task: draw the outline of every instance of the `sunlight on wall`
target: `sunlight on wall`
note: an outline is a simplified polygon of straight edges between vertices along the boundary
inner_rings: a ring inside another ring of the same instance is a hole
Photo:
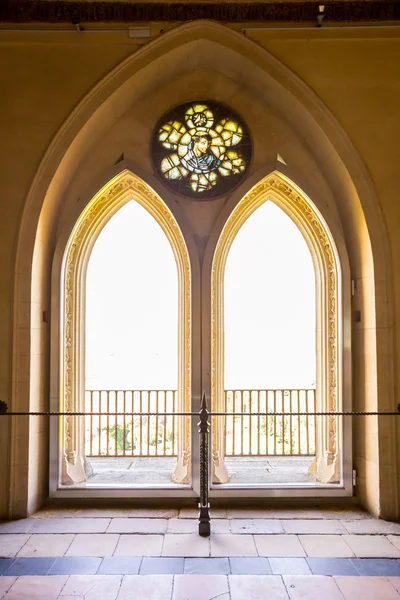
[[[266,202],[251,215],[239,231],[230,249],[226,265],[224,291],[225,353],[225,389],[309,388],[315,386],[316,374],[316,363],[315,276],[311,255],[302,235],[294,223],[281,209],[271,202]]]
[[[177,389],[178,357],[178,286],[177,269],[173,253],[167,238],[154,218],[138,203],[131,201],[120,209],[106,225],[97,239],[89,261],[86,284],[86,389]]]

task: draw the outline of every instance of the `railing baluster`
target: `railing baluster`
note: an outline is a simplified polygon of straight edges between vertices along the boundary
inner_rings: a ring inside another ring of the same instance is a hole
[[[158,415],[159,411],[159,392],[157,391],[155,392],[156,396],[156,418],[155,424],[156,422],[155,430],[156,428],[155,441],[155,453],[157,457],[158,455],[158,431],[159,419]]]
[[[232,456],[236,455],[235,454],[236,438],[235,424],[236,426],[236,418],[233,414],[232,419],[232,425],[233,423],[232,430]],[[236,411],[236,390],[233,390],[232,395],[233,393],[233,411],[231,412],[235,413]]]
[[[277,453],[277,443],[276,445],[277,438],[277,434],[276,436],[277,430],[277,426],[276,428],[277,422],[277,418],[275,414],[273,418],[274,428],[273,427],[274,435],[274,455],[278,454]],[[276,390],[274,390],[273,393],[273,412],[275,413],[276,411]]]
[[[126,442],[127,432],[126,415],[125,413],[127,412],[126,407],[126,390],[123,390],[123,410],[124,414],[123,419],[123,455],[126,456]]]
[[[166,418],[164,415],[163,420],[163,456],[166,456]],[[167,392],[165,390],[163,393],[163,412],[167,412],[166,401],[166,396]]]
[[[306,437],[307,445],[306,450],[307,454],[310,454],[310,444],[309,435],[309,417],[307,413],[306,420]],[[306,393],[306,413],[310,412],[309,411],[309,399],[308,390]]]
[[[119,425],[117,413],[118,411],[118,392],[116,389],[114,392],[114,408],[113,412],[115,412],[115,416],[114,418],[115,422],[114,425],[115,429],[114,444],[114,455],[117,456],[118,454],[118,443],[117,445],[118,437],[118,425]]]
[[[289,422],[289,453],[291,456],[292,452],[293,433],[292,426],[293,428],[292,414],[293,410],[292,399],[292,390],[290,390],[289,393],[289,407],[290,411]]]
[[[281,391],[282,411],[283,415],[282,416],[282,455],[285,455],[285,404],[285,391],[283,390]]]
[[[260,416],[258,416],[257,419],[257,430],[256,428],[257,434],[257,455],[261,454],[260,453],[260,439],[261,435],[260,422]],[[257,394],[257,412],[261,412],[260,403],[260,392],[258,389]]]
[[[297,418],[297,423],[298,443],[298,454],[300,457],[301,453],[301,433],[300,428],[301,430],[300,423],[300,415],[298,415]],[[297,403],[296,406],[296,412],[301,412],[300,405],[300,400],[301,392],[300,390],[296,390]]]
[[[101,417],[102,409],[102,393],[103,392],[99,391],[98,404],[99,409],[98,424],[98,429],[99,433],[98,438],[98,454],[100,457],[101,453],[101,448],[102,428],[102,415]]]
[[[130,402],[127,404],[130,406],[129,411],[131,414],[131,429],[130,433],[131,441],[131,445],[130,456],[134,456],[135,442],[135,425],[134,406],[133,397],[133,393],[130,389],[128,396],[128,400],[130,397]]]
[[[241,430],[240,445],[240,456],[243,456],[243,448],[244,428],[244,421],[245,417],[243,415],[240,417],[241,423],[241,427],[240,432]],[[241,389],[240,393],[241,401],[241,411],[243,414],[244,410],[244,393]]]
[[[174,455],[175,453],[175,434],[176,428],[175,426],[176,422],[176,418],[174,415],[172,418],[172,436],[173,444],[172,444]],[[174,390],[173,397],[173,412],[176,412],[176,394],[177,394]]]
[[[252,453],[252,434],[253,418],[250,414],[248,421],[249,421],[249,455],[253,454]],[[249,413],[253,413],[252,409],[253,399],[253,393],[250,389],[249,394]]]
[[[90,419],[89,423],[90,423],[89,427],[90,435],[90,454],[92,457],[93,453],[93,418],[91,415]],[[93,409],[93,392],[92,390],[89,392],[90,396],[90,412],[95,412]]]

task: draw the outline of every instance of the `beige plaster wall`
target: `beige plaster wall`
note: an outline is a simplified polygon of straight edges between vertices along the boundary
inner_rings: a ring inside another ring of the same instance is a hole
[[[139,48],[124,32],[81,34],[70,33],[8,32],[0,40],[0,88],[5,91],[0,97],[0,127],[2,142],[0,149],[2,235],[0,245],[0,397],[10,403],[15,386],[30,386],[32,408],[46,408],[48,392],[48,325],[42,322],[42,312],[49,309],[49,280],[36,281],[32,316],[39,333],[35,338],[29,363],[29,332],[22,330],[17,333],[26,340],[26,366],[23,377],[13,383],[11,362],[14,268],[18,234],[23,209],[31,183],[45,152],[73,109],[100,80],[125,58]],[[398,98],[400,75],[400,42],[397,29],[311,30],[247,32],[246,36],[273,54],[314,90],[344,128],[372,177],[385,220],[394,266],[400,257],[400,242],[397,235],[400,219],[397,197],[397,174],[399,161],[400,105]],[[330,216],[330,226],[344,231],[351,264],[359,265],[359,243],[352,246],[350,232],[346,232],[347,215],[336,208],[334,194],[306,145],[269,103],[227,76],[216,76],[211,68],[200,67],[185,77],[185,88],[179,85],[179,76],[167,78],[166,71],[159,73],[161,86],[149,91],[148,97],[140,97],[140,75],[137,79],[137,99],[134,110],[125,112],[113,129],[86,151],[86,161],[63,191],[64,215],[79,201],[79,192],[90,187],[118,159],[123,149],[126,158],[151,175],[146,145],[152,125],[162,111],[193,94],[214,96],[232,103],[244,116],[255,136],[254,174],[275,159],[278,150],[297,170],[303,169],[303,177],[310,189],[319,190],[321,206]],[[376,373],[373,344],[373,309],[365,299],[367,275],[360,270],[351,275],[363,282],[363,295],[355,298],[367,319],[355,327],[354,352],[357,357],[370,355],[355,372],[357,408],[376,408]],[[28,449],[25,438],[18,440],[13,459],[26,473],[25,481],[34,499],[26,511],[32,510],[46,496],[46,468],[47,430],[43,422],[31,424],[30,461],[27,469]],[[360,493],[368,501],[367,479],[380,487],[378,463],[384,468],[393,461],[393,448],[381,455],[374,424],[356,435],[355,461],[361,472]],[[210,234],[222,202],[181,205],[193,233],[202,247]],[[0,486],[0,516],[8,516],[10,503],[8,478],[10,455],[9,423],[4,417],[0,422],[0,475],[6,484]],[[49,247],[55,246],[60,221],[55,220],[50,227],[54,235],[41,237],[35,251],[42,254],[50,272]],[[379,368],[380,384],[388,389],[384,409],[390,409],[398,401],[389,394],[394,372]],[[400,278],[393,269],[394,315],[400,313],[399,294]],[[390,360],[393,348],[381,348],[381,361]],[[381,508],[373,493],[368,505],[378,514]],[[325,166],[333,180],[335,167],[327,158]],[[391,423],[385,422],[386,438],[390,437]],[[391,323],[378,323],[381,330],[391,327]],[[161,27],[153,24],[152,30],[155,35]],[[22,505],[12,512],[24,513]],[[24,276],[28,284],[31,275],[28,271]],[[33,368],[36,355],[40,368]],[[400,335],[400,327],[396,327],[396,340]],[[165,70],[171,69],[175,65],[165,64]],[[177,72],[185,65],[176,64]]]

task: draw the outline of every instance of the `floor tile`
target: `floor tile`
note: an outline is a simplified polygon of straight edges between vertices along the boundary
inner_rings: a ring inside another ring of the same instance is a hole
[[[398,591],[398,592],[400,596],[400,577],[387,577],[388,580],[393,587]]]
[[[177,575],[174,579],[174,592],[171,600],[210,600],[216,598],[219,600],[229,600],[229,593],[228,580],[227,576],[221,575],[208,575],[205,577],[202,575]]]
[[[256,508],[242,509],[237,509],[233,508],[227,510],[227,515],[228,519],[245,519],[249,520],[258,519],[270,519],[275,518],[275,514],[274,510],[270,509],[260,509]]]
[[[100,517],[114,519],[118,519],[123,518],[128,519],[172,519],[177,518],[179,511],[175,508],[111,508],[88,508],[82,509],[74,516],[82,518],[96,517]]]
[[[136,534],[126,535],[122,534],[115,549],[114,556],[160,556],[163,543],[163,535],[144,535]]]
[[[269,575],[229,575],[229,583],[231,596],[231,600],[265,600],[269,599],[278,600],[288,600],[288,596],[283,582],[281,577]]]
[[[6,572],[14,562],[16,560],[13,558],[3,558],[5,559],[0,559],[0,576],[4,575]],[[1,595],[0,597],[1,599]]]
[[[400,536],[394,535],[388,535],[387,538],[396,548],[400,550]]]
[[[173,579],[173,575],[153,575],[149,576],[135,575],[127,575],[123,579],[118,598],[118,600],[170,600],[172,592]]]
[[[211,535],[218,534],[227,534],[231,533],[230,523],[232,523],[227,519],[211,519]]]
[[[343,524],[349,533],[352,534],[400,534],[400,523],[389,522],[381,519],[365,519],[367,520],[343,521]]]
[[[93,557],[61,557],[56,559],[49,572],[51,574],[59,575],[64,574],[70,575],[74,574],[83,575],[85,574],[92,575],[96,573],[101,563],[101,558]]]
[[[0,598],[2,598],[15,582],[17,578],[15,577],[2,576],[1,578],[0,576]]]
[[[259,555],[269,557],[284,557],[288,556],[297,557],[305,557],[305,552],[296,535],[256,535],[254,539]]]
[[[70,576],[59,597],[59,600],[78,600],[82,599],[87,600],[116,600],[120,589],[122,579],[122,575],[105,575],[101,576],[97,575],[73,575]]]
[[[179,512],[179,518],[184,519],[197,519],[199,514],[198,508],[192,508],[186,507],[188,508],[181,508]],[[214,510],[212,507],[210,511],[212,520],[217,519],[227,519],[227,510],[223,509],[215,508]]]
[[[308,556],[315,557],[333,557],[337,558],[341,557],[345,558],[354,556],[352,549],[347,545],[345,541],[341,536],[329,535],[299,535],[299,539]]]
[[[320,600],[324,598],[327,600],[343,600],[343,597],[339,589],[334,580],[330,577],[320,576],[286,575],[282,577],[289,595],[290,600]]]
[[[357,558],[355,559],[351,559],[351,562],[358,571],[361,576],[400,576],[400,561],[396,559],[364,558]]]
[[[193,533],[198,534],[199,523],[197,519],[172,519],[168,521],[167,534],[178,534],[187,533],[185,534]],[[230,533],[230,523],[228,520],[220,519],[211,519],[211,534],[220,533]]]
[[[197,519],[189,519],[183,518],[181,519],[171,519],[168,521],[167,532],[169,534],[194,534],[198,532],[198,528],[199,524]]]
[[[29,533],[35,524],[35,520],[31,518],[23,519],[12,521],[5,521],[0,523],[0,534],[23,533]]]
[[[161,574],[183,574],[184,570],[184,558],[172,557],[143,557],[140,569],[140,575]]]
[[[30,537],[30,534],[0,534],[0,557],[3,558],[14,557],[21,549]]]
[[[325,518],[323,510],[318,508],[312,509],[300,509],[278,508],[274,510],[274,518],[285,519],[291,520],[294,519],[308,520],[313,519],[317,519],[321,520]]]
[[[65,554],[67,556],[99,556],[101,557],[112,556],[116,548],[119,538],[119,534],[77,534],[70,546]]]
[[[17,554],[18,557],[30,557],[37,556],[48,557],[55,556],[59,557],[64,555],[70,546],[75,537],[74,534],[35,534],[37,535],[32,535],[26,543]]]
[[[343,521],[350,521],[364,519],[368,519],[372,518],[370,514],[364,511],[357,509],[352,510],[350,509],[341,509],[338,508],[334,509],[327,509],[322,510],[325,519],[339,519]]]
[[[63,518],[59,519],[34,519],[35,523],[30,532],[35,533],[105,533],[110,523],[110,519],[100,518],[87,518],[83,519],[75,518]]]
[[[110,525],[107,530],[107,534],[112,533],[127,533],[162,534],[166,532],[168,521],[163,519],[120,518],[119,518],[111,519]]]
[[[211,556],[219,556],[223,557],[238,556],[256,556],[258,555],[253,536],[251,535],[216,534],[216,535],[211,536]]]
[[[305,559],[306,558],[272,557],[269,561],[272,573],[276,575],[311,575],[311,571]]]
[[[281,522],[286,533],[293,534],[346,534],[347,532],[340,521],[336,520],[293,520],[291,521],[287,520]]]
[[[205,557],[209,556],[209,539],[201,537],[196,534],[181,534],[183,535],[166,534],[164,538],[164,543],[162,551],[162,556],[198,557]]]
[[[61,591],[67,581],[67,576],[26,576],[18,578],[4,597],[4,600],[55,600],[58,598]]]
[[[185,558],[184,573],[187,574],[215,574],[226,575],[230,574],[230,567],[229,563],[228,558]]]
[[[142,559],[141,557],[123,557],[125,556],[118,557],[115,556],[111,557],[105,557],[102,561],[100,566],[97,572],[98,575],[102,574],[107,575],[134,575],[139,573],[139,570]]]
[[[230,521],[231,532],[235,534],[241,534],[245,533],[252,534],[271,534],[284,533],[282,525],[279,520],[267,519],[234,519]]]
[[[10,567],[7,572],[7,575],[15,576],[30,575],[45,575],[48,573],[55,561],[54,557],[50,558],[40,557],[35,557],[33,558],[20,558],[16,559],[14,563]]]
[[[387,579],[383,577],[333,577],[343,595],[345,600],[399,600],[399,595],[395,589]]]
[[[324,575],[329,576],[338,575],[358,576],[358,571],[352,563],[350,558],[307,558],[307,561],[313,574],[318,575]]]
[[[385,536],[375,535],[346,535],[342,537],[357,557],[386,558],[396,558],[400,557],[400,550],[393,545]]]
[[[229,558],[231,573],[241,575],[271,575],[272,573],[270,565],[268,559],[263,557],[233,557]]]

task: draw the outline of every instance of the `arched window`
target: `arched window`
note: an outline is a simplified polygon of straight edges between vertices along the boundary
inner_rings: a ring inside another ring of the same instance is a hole
[[[305,194],[280,174],[273,173],[251,189],[233,210],[222,231],[214,255],[212,274],[212,381],[213,411],[283,413],[282,416],[216,418],[213,430],[213,483],[230,482],[233,463],[229,456],[288,456],[302,458],[303,462],[297,473],[293,471],[288,474],[289,480],[269,467],[269,473],[247,475],[243,482],[237,472],[230,483],[253,484],[299,483],[313,485],[324,483],[338,484],[341,480],[341,449],[342,431],[337,417],[296,416],[290,413],[340,410],[342,401],[341,386],[341,288],[339,259],[331,236],[320,214]]]
[[[144,481],[120,472],[118,482],[107,466],[96,476],[95,462],[107,457],[122,458],[164,457],[170,461],[172,482],[190,484],[190,445],[189,422],[175,417],[149,417],[136,414],[142,412],[173,412],[190,410],[190,264],[185,242],[172,213],[153,190],[130,172],[124,171],[103,188],[88,204],[73,228],[64,255],[61,280],[61,333],[60,406],[67,411],[101,412],[99,417],[67,416],[61,423],[59,434],[62,448],[60,485],[90,485],[90,478],[95,485],[111,484],[165,485],[169,482],[151,477]],[[115,415],[123,412],[133,413],[133,417]],[[155,470],[147,465],[147,473]]]
[[[290,417],[291,412],[313,410],[315,406],[316,359],[315,277],[311,254],[300,231],[290,218],[274,202],[266,202],[252,213],[237,233],[229,252],[225,269],[224,292],[224,382],[225,406],[227,411],[269,412],[284,411],[288,413],[286,417],[240,417],[227,419],[225,437],[225,455],[231,481],[254,483],[295,483],[312,480],[307,471],[315,455],[315,424],[312,418]],[[248,456],[256,457],[249,468]],[[265,456],[270,458],[265,469]]]

